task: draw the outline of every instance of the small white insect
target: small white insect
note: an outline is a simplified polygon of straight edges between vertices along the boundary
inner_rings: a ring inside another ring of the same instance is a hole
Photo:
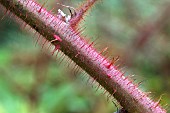
[[[63,17],[67,16],[66,15],[61,9],[58,9],[58,15],[61,15]]]
[[[71,19],[71,15],[67,15],[60,9],[58,9],[58,12],[57,17],[67,23],[69,23],[70,19]]]
[[[71,19],[71,15],[67,15],[67,17],[65,18],[66,24],[67,22],[68,24]]]

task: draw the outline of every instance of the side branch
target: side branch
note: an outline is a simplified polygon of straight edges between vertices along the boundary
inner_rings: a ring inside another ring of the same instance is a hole
[[[79,6],[79,9],[78,7],[73,15],[72,19],[70,21],[70,25],[74,28],[76,28],[79,23],[80,23],[83,18],[83,17],[88,10],[91,9],[92,6],[98,1],[100,0],[87,0],[83,3],[81,3],[83,4]]]
[[[166,113],[166,111],[160,107],[158,102],[154,102],[135,85],[126,77],[125,77],[123,73],[117,69],[114,65],[110,65],[110,62],[93,48],[92,44],[88,44],[84,39],[80,37],[78,32],[77,32],[68,24],[55,17],[55,16],[46,11],[46,9],[41,7],[40,5],[33,1],[29,0],[0,0],[0,3],[9,10],[24,21],[39,33],[50,42],[57,48],[59,43],[60,45],[60,50],[65,54],[84,70],[92,77],[103,87],[110,93],[110,95],[115,97],[119,102],[124,109],[131,113]],[[86,4],[82,10],[83,12],[87,11],[88,7],[87,9]],[[53,40],[57,40],[57,42],[55,41]]]

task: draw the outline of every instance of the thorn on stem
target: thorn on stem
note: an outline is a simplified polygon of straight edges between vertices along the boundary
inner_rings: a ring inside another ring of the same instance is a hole
[[[114,56],[111,62],[112,63],[106,64],[106,68],[109,69],[110,69],[110,68],[115,62],[119,60],[119,56],[118,55],[115,59]]]
[[[51,41],[51,43],[55,41],[63,42],[62,41],[62,40],[59,36],[55,35],[53,35],[54,39],[54,40]]]
[[[41,13],[42,8],[44,7],[48,0],[46,0],[38,11],[38,13]]]

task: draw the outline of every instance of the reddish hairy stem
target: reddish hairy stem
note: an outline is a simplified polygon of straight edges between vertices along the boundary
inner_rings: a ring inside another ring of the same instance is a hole
[[[79,23],[80,23],[83,18],[83,17],[88,10],[96,3],[94,2],[100,1],[98,0],[87,0],[83,3],[82,4],[78,9],[77,8],[74,16],[73,14],[73,17],[70,21],[70,25],[74,28],[76,28]]]
[[[50,41],[54,40],[54,35],[56,35],[60,37],[62,41],[60,42],[52,42],[54,46],[58,46],[58,43],[60,43],[60,47],[61,51],[71,58],[71,59],[91,76],[113,96],[118,100],[122,107],[131,113],[165,113],[166,111],[160,107],[158,103],[157,102],[153,102],[149,97],[137,88],[129,79],[124,77],[123,73],[118,70],[114,65],[109,66],[109,69],[107,65],[111,63],[104,57],[94,49],[92,45],[88,44],[84,39],[80,37],[76,31],[74,31],[70,25],[60,20],[48,12],[46,10],[36,3],[30,0],[0,0],[0,3],[9,10],[23,20],[48,40]]]

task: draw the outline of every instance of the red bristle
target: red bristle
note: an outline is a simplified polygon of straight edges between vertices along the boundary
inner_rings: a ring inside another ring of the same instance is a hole
[[[52,57],[56,51],[60,49],[60,45],[55,45],[54,50],[52,52]]]
[[[54,39],[54,41],[58,41],[61,42],[62,40],[59,36],[55,35],[53,35]]]
[[[115,59],[114,56],[111,62],[112,63],[106,64],[105,65],[108,70],[109,68],[110,70],[110,68],[115,62],[119,60],[119,56],[118,55]]]

